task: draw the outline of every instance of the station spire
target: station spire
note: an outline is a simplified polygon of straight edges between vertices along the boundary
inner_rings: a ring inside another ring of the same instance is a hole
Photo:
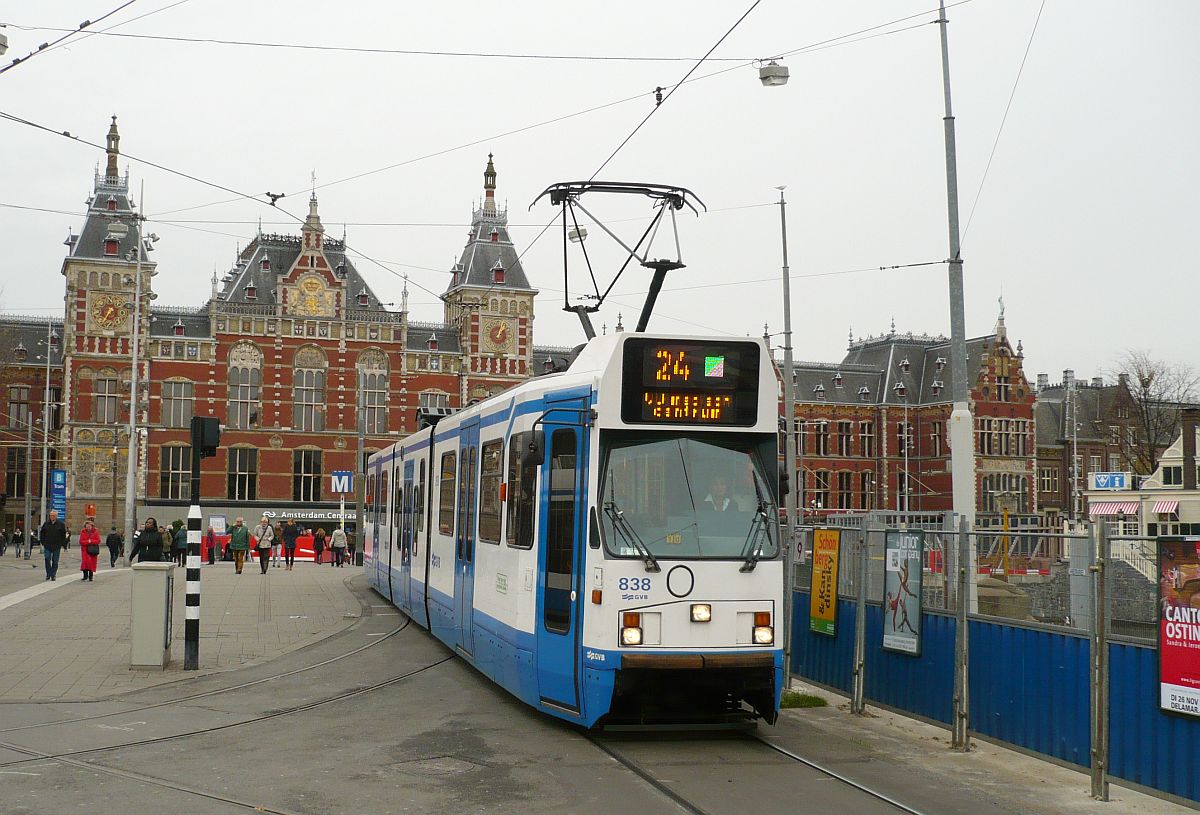
[[[485,198],[483,206],[483,210],[486,215],[496,215],[495,199],[496,179],[496,172],[493,162],[493,154],[489,153],[487,163],[484,174],[484,188]]]
[[[106,151],[107,155],[106,178],[115,179],[119,174],[118,163],[120,138],[117,125],[117,116],[113,114],[111,124],[107,136],[107,142]]]

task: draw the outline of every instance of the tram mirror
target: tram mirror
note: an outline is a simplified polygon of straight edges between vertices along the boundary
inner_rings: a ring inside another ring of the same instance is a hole
[[[790,494],[790,476],[785,467],[781,465],[779,469],[779,492],[781,497]]]
[[[541,464],[544,460],[545,438],[545,432],[539,429],[532,431],[529,435],[529,441],[528,446],[523,456],[523,462],[526,466],[537,465]]]

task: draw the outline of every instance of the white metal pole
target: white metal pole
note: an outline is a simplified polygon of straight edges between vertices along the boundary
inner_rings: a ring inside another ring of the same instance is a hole
[[[786,216],[786,203],[782,187],[780,189],[780,205],[782,252],[783,315],[784,322],[783,343],[784,360],[783,389],[785,416],[785,467],[789,475],[789,481],[797,477],[796,466],[794,374],[792,347],[790,294],[790,277],[787,249]],[[784,640],[783,687],[789,687],[790,681],[792,646],[792,616],[795,551],[795,530],[798,518],[797,503],[798,489],[792,487],[787,494],[787,524],[781,542],[785,548],[784,569],[783,636]],[[799,490],[803,490],[803,474],[799,473],[801,484]]]
[[[143,239],[141,225],[143,215],[135,213],[134,220],[135,250],[135,293],[131,334],[131,370],[126,485],[124,510],[125,520],[125,538],[130,551],[132,551],[135,522],[134,518],[136,494],[137,447],[138,443],[137,422],[140,402],[139,393],[139,347],[141,320]],[[139,190],[139,200],[144,213],[144,181]],[[127,564],[122,556],[122,566]]]
[[[970,527],[975,527],[975,467],[974,430],[968,395],[963,268],[960,243],[955,131],[951,100],[947,28],[944,0],[939,0],[939,18],[945,112],[944,122],[949,248],[948,273],[951,333],[951,357],[950,361],[953,407],[950,420],[950,432],[953,509],[958,516],[967,519]],[[977,609],[974,553],[968,566],[972,577],[970,606],[971,612]]]

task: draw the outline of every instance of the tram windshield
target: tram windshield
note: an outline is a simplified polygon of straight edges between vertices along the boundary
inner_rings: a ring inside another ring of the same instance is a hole
[[[658,559],[742,559],[749,563],[778,556],[775,492],[765,474],[776,468],[775,440],[746,435],[718,434],[643,434],[615,437],[607,444],[598,513],[606,547],[611,554],[621,557],[642,557],[650,567]]]

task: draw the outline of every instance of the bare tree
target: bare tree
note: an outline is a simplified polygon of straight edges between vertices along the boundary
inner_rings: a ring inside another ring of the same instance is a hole
[[[1180,363],[1170,363],[1152,356],[1150,352],[1140,349],[1129,349],[1117,359],[1118,377],[1124,377],[1132,403],[1130,410],[1130,426],[1137,430],[1133,436],[1122,439],[1124,456],[1142,473],[1151,474],[1156,469],[1161,452],[1172,443],[1179,431],[1180,409],[1195,403],[1200,393],[1200,374],[1191,366]]]

